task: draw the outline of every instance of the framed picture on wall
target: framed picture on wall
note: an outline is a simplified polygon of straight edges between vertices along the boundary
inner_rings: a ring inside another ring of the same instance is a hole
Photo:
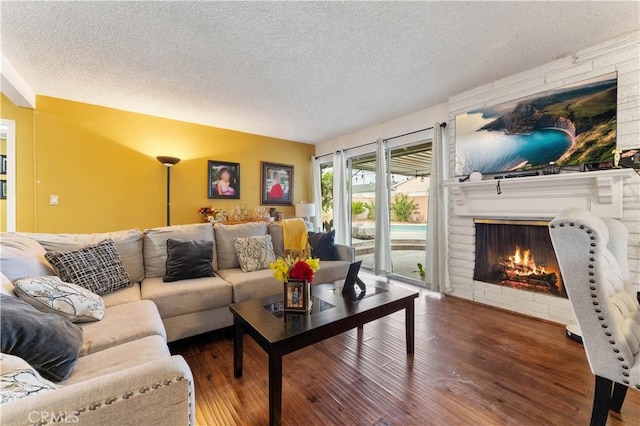
[[[208,160],[208,198],[213,199],[240,199],[240,164],[237,163]]]
[[[293,199],[294,166],[275,163],[261,162],[261,204],[266,205],[293,205]]]
[[[6,175],[7,173],[7,156],[5,155],[0,155],[0,175]]]
[[[5,180],[0,180],[0,199],[7,199],[7,181]]]

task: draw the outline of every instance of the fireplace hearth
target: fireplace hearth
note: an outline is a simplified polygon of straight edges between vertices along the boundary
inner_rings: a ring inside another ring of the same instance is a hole
[[[513,288],[567,298],[562,281],[559,267],[547,228],[548,222],[530,221],[519,220],[515,221],[474,219],[476,230],[476,250],[474,274],[474,280],[500,285]]]

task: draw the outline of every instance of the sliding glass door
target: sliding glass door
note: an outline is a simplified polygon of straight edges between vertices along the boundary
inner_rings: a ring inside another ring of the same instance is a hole
[[[387,172],[386,180],[389,191],[389,204],[384,206],[378,205],[375,195],[376,173],[376,152],[352,157],[348,161],[350,181],[351,218],[352,242],[356,255],[356,260],[362,260],[365,268],[374,269],[376,261],[374,253],[374,248],[377,231],[375,221],[376,210],[385,209],[390,210],[390,245],[387,249],[391,256],[392,276],[418,282],[423,281],[418,264],[425,265],[429,189],[431,162],[431,142],[420,142],[411,145],[391,148],[386,150]]]
[[[350,190],[351,212],[352,247],[354,247],[357,261],[362,260],[362,267],[369,269],[374,269],[374,249],[376,233],[375,216],[376,209],[375,188],[376,176],[375,172],[376,164],[376,153],[372,153],[352,158],[349,161]]]
[[[431,143],[424,143],[387,150],[388,168],[390,176],[389,194],[390,224],[390,247],[393,275],[413,280],[422,280],[420,264],[424,267],[426,256],[426,245],[431,156]]]

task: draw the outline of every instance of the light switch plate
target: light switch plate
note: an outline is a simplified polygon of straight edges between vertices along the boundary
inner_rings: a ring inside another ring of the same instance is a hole
[[[50,195],[50,205],[55,206],[59,205],[59,196],[57,195]]]

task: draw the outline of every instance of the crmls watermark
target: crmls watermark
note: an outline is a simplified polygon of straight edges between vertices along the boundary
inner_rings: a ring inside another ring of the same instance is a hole
[[[49,423],[68,424],[74,424],[79,422],[79,419],[77,415],[64,412],[33,411],[28,414],[28,419],[30,423],[43,424]]]

